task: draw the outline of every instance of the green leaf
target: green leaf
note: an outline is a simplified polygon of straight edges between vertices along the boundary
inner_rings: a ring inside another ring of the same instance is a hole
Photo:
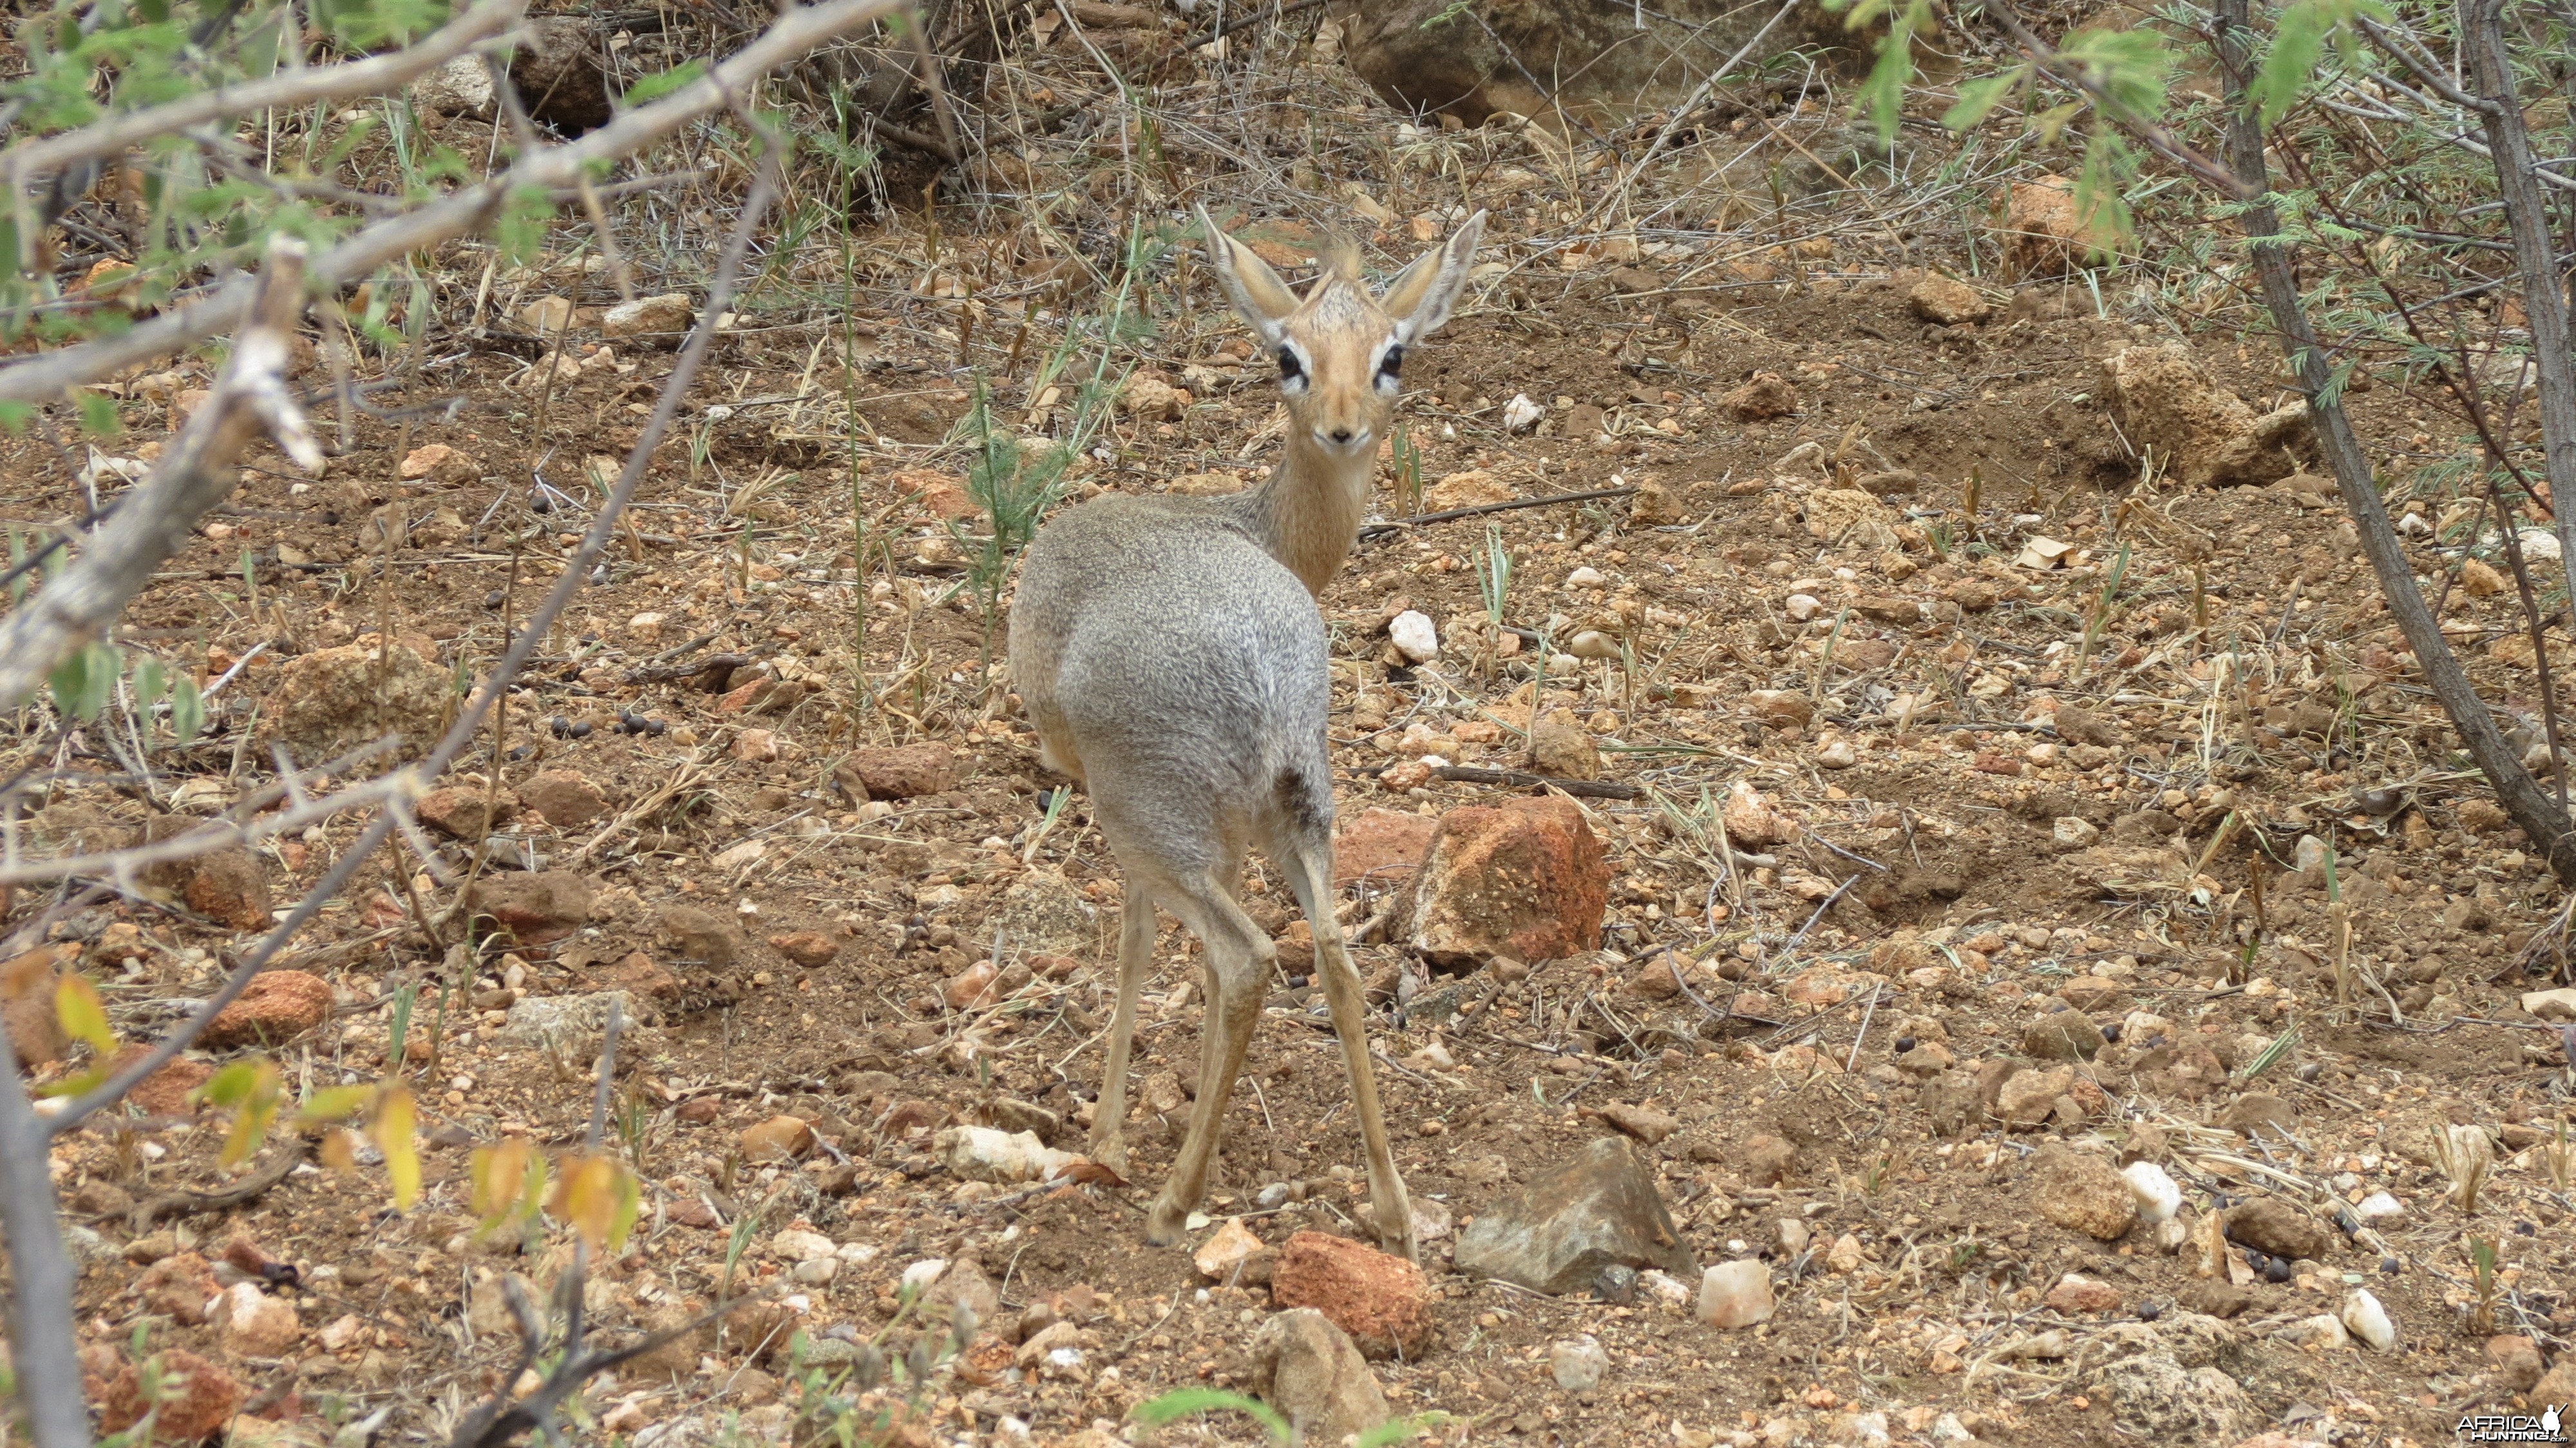
[[[64,659],[50,676],[50,686],[57,706],[66,716],[84,720],[96,717],[105,707],[119,671],[119,657],[113,646],[93,642]]]
[[[261,1062],[254,1060],[244,1060],[230,1063],[217,1071],[191,1094],[201,1103],[223,1109],[234,1108],[244,1101],[256,1083]]]
[[[544,188],[529,186],[514,189],[505,200],[495,228],[495,235],[503,260],[511,264],[523,264],[535,258],[542,249],[546,226],[556,209]]]
[[[2320,61],[2329,38],[2351,38],[2357,18],[2386,19],[2388,9],[2374,0],[2300,0],[2280,12],[2271,46],[2247,91],[2266,126],[2275,122],[2299,100],[2303,91],[2318,79]]]
[[[693,59],[674,68],[642,77],[622,94],[619,100],[620,108],[634,108],[675,91],[697,80],[706,74],[708,67],[704,59]]]
[[[171,726],[177,741],[183,745],[190,743],[201,733],[205,722],[205,706],[202,693],[194,678],[183,674],[177,680],[171,699]]]
[[[1192,1387],[1176,1390],[1137,1405],[1128,1415],[1151,1426],[1159,1426],[1204,1412],[1237,1411],[1252,1417],[1263,1425],[1277,1442],[1288,1443],[1293,1432],[1284,1417],[1268,1405],[1243,1395],[1216,1389]]]
[[[83,431],[90,436],[104,438],[114,437],[122,431],[122,423],[115,400],[101,393],[83,392],[78,395],[79,420]]]
[[[16,401],[0,401],[0,429],[5,429],[10,435],[23,435],[35,418],[36,410],[32,404]]]
[[[138,706],[148,708],[162,700],[170,684],[168,668],[155,656],[145,655],[137,664],[133,672],[132,680]]]
[[[1979,125],[2003,99],[2024,82],[2030,72],[2031,66],[2026,62],[1999,75],[1965,83],[1958,87],[1958,98],[1941,120],[1945,127],[1955,131],[1965,131]]]

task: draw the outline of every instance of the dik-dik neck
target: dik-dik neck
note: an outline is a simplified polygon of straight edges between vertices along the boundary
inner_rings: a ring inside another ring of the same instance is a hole
[[[1286,455],[1265,482],[1242,496],[1244,519],[1258,543],[1319,596],[1353,546],[1370,498],[1375,450],[1352,456],[1327,452],[1293,433]]]

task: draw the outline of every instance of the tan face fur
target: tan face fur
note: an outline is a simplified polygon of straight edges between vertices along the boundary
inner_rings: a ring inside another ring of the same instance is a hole
[[[1366,458],[1391,427],[1403,353],[1447,321],[1465,283],[1486,218],[1480,210],[1445,242],[1414,261],[1376,296],[1347,261],[1326,267],[1301,300],[1252,249],[1220,232],[1202,209],[1199,213],[1221,284],[1235,312],[1254,330],[1280,377],[1281,393],[1290,415],[1289,446],[1338,458]]]

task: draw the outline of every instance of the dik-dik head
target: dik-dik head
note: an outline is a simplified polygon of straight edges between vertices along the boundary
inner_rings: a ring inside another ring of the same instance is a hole
[[[1485,220],[1484,211],[1473,215],[1443,244],[1418,258],[1374,297],[1348,258],[1334,258],[1300,299],[1253,250],[1218,230],[1202,207],[1199,214],[1221,284],[1235,312],[1252,327],[1280,370],[1281,390],[1290,414],[1290,441],[1337,457],[1363,457],[1389,432],[1405,351],[1446,322],[1465,283]]]

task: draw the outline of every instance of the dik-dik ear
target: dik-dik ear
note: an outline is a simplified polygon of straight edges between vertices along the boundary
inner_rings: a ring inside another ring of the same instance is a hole
[[[1283,323],[1300,306],[1297,298],[1260,256],[1219,229],[1202,206],[1196,210],[1220,284],[1236,314],[1254,329],[1266,347],[1276,347],[1281,339]]]
[[[1396,342],[1407,345],[1437,329],[1447,321],[1466,282],[1487,216],[1482,209],[1469,218],[1443,245],[1421,256],[1390,283],[1380,305],[1396,322]]]

